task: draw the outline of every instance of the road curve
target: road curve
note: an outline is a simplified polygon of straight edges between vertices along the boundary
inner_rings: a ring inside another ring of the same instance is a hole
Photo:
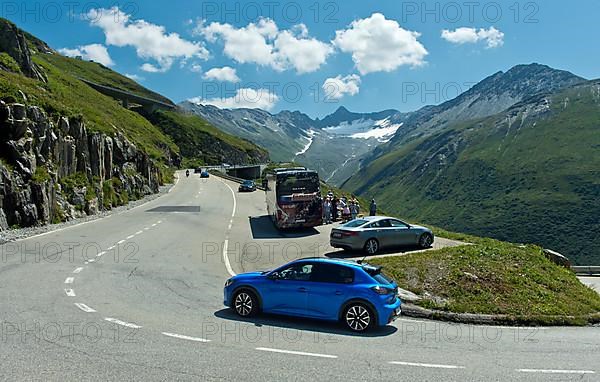
[[[332,250],[328,245],[327,228],[283,235],[275,231],[265,215],[264,196],[261,192],[238,194],[236,184],[213,177],[208,179],[183,177],[171,192],[144,205],[107,218],[1,246],[0,262],[1,376],[7,380],[250,380],[426,380],[471,381],[494,380],[595,380],[599,379],[600,330],[596,328],[513,328],[459,325],[402,318],[392,325],[366,335],[353,335],[334,324],[269,316],[242,321],[222,306],[222,285],[231,273],[272,268],[296,257],[329,255]]]

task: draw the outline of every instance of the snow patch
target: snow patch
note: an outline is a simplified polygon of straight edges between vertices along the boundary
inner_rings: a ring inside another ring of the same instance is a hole
[[[303,149],[295,154],[297,156],[306,153],[312,144],[314,139],[315,134],[316,136],[316,131],[315,131],[311,129],[306,132],[307,136],[308,142]]]
[[[358,139],[369,139],[374,138],[381,142],[387,142],[403,124],[392,124],[389,117],[382,120],[374,121],[370,119],[361,119],[350,122],[344,122],[337,126],[331,126],[324,129],[327,133],[338,136],[348,137]]]

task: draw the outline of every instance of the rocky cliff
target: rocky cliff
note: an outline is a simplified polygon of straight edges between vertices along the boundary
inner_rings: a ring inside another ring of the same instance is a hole
[[[50,117],[39,107],[0,102],[0,231],[15,226],[23,227],[62,221],[89,214],[97,213],[99,209],[106,209],[157,191],[162,180],[160,171],[150,158],[122,135],[118,133],[113,137],[97,132],[89,133],[82,118]]]

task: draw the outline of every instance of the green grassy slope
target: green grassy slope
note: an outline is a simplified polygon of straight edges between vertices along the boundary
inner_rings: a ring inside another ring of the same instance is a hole
[[[187,164],[191,166],[206,164],[219,164],[224,162],[255,163],[266,161],[268,157],[267,151],[245,140],[223,132],[197,116],[177,111],[159,111],[147,117],[166,134],[172,137],[181,150],[182,155],[188,159]]]
[[[591,82],[558,93],[550,97],[549,109],[545,109],[543,100],[519,106],[495,116],[454,126],[426,139],[411,143],[378,159],[344,184],[344,188],[368,197],[375,196],[386,209],[409,219],[423,221],[455,231],[466,232],[513,242],[532,242],[560,251],[579,264],[600,264],[600,202],[600,104],[600,82]],[[535,108],[545,111],[541,114],[534,112]],[[511,123],[507,122],[507,115],[511,115]]]
[[[81,60],[67,57],[57,54],[38,54],[39,58],[52,65],[60,70],[73,76],[82,78],[101,85],[112,87],[133,93],[137,95],[170,104],[173,104],[169,99],[142,86],[133,80],[114,71],[98,63]]]
[[[541,248],[533,245],[521,246],[489,239],[469,237],[470,245],[449,248],[401,256],[373,259],[368,262],[384,266],[385,271],[395,278],[401,288],[409,290],[423,297],[417,304],[429,308],[460,313],[501,314],[509,315],[514,323],[537,324],[585,324],[589,322],[587,315],[597,315],[600,310],[600,297],[596,292],[580,283],[574,274],[568,269],[556,265],[544,257]]]
[[[163,159],[167,151],[179,152],[172,140],[140,115],[124,108],[116,101],[97,92],[76,78],[36,54],[33,58],[34,62],[39,65],[48,77],[48,83],[43,83],[18,74],[0,71],[0,97],[4,99],[25,102],[30,105],[38,105],[53,115],[82,116],[86,123],[87,128],[91,131],[99,131],[112,135],[119,131],[155,159]],[[19,91],[23,92],[28,100],[23,99]]]

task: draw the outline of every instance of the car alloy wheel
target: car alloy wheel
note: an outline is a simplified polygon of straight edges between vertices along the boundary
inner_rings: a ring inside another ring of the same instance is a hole
[[[369,311],[364,305],[360,304],[352,304],[346,309],[345,318],[346,325],[352,330],[358,332],[362,332],[368,329],[371,324],[372,319]]]
[[[365,249],[367,253],[372,255],[377,253],[379,249],[379,245],[377,240],[375,239],[369,239],[366,243],[365,245]]]
[[[237,314],[244,317],[250,316],[254,314],[256,310],[256,301],[253,295],[246,291],[242,291],[237,293],[234,300],[234,308]]]
[[[430,234],[424,233],[426,234],[421,235],[419,242],[420,247],[425,248],[429,248],[432,244],[433,240]]]

